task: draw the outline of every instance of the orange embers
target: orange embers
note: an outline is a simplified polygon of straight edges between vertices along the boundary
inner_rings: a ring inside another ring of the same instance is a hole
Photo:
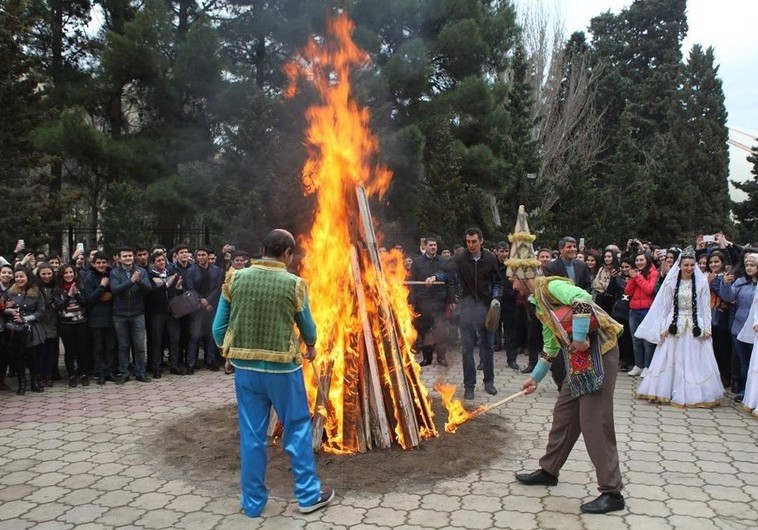
[[[366,223],[371,224],[370,215],[359,215],[360,192],[356,199],[356,188],[362,188],[369,195],[382,195],[390,185],[391,171],[376,164],[379,143],[369,129],[370,113],[353,99],[350,78],[351,71],[369,64],[369,57],[350,39],[354,25],[344,14],[329,20],[325,38],[311,41],[298,58],[285,67],[292,84],[286,95],[295,96],[298,81],[308,82],[316,88],[320,101],[307,110],[306,146],[309,155],[302,174],[307,194],[316,194],[316,209],[311,233],[299,242],[304,254],[301,275],[308,280],[310,306],[318,328],[318,358],[305,372],[312,411],[324,418],[324,450],[336,453],[358,452],[374,446],[387,447],[394,441],[405,448],[415,447],[419,437],[437,435],[430,417],[431,408],[411,351],[415,336],[407,300],[408,293],[394,267],[397,256],[386,255],[386,271],[377,255],[375,242],[366,236]],[[328,400],[317,399],[320,376],[323,388],[328,388]],[[321,444],[320,433],[316,430],[314,446]]]
[[[445,431],[449,433],[454,433],[461,424],[477,416],[488,409],[483,405],[471,412],[467,412],[464,408],[462,402],[458,399],[453,399],[454,394],[456,389],[456,385],[440,382],[434,385],[434,389],[439,392],[442,402],[448,413],[448,420],[445,424]]]

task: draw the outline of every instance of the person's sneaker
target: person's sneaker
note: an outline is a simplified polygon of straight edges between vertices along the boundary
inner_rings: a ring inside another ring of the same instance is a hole
[[[304,506],[299,507],[299,511],[306,514],[311,513],[324,507],[325,507],[332,502],[335,496],[335,491],[330,488],[326,488],[321,491],[319,499],[312,505],[303,507]]]
[[[649,370],[648,368],[644,368],[640,374],[640,378],[644,378],[643,379],[648,375]]]
[[[464,393],[464,400],[473,400],[474,398],[474,388],[465,388]]]
[[[627,372],[627,375],[630,376],[637,376],[641,374],[643,370],[640,367],[634,366],[632,369]]]
[[[484,388],[487,393],[491,395],[495,395],[498,393],[497,389],[493,383],[484,383]]]

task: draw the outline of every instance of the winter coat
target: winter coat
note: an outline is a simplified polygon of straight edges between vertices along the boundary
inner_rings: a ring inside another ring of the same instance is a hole
[[[625,288],[625,294],[630,297],[630,309],[635,310],[648,310],[652,305],[655,294],[656,286],[659,274],[656,268],[651,265],[647,279],[640,272],[634,277],[630,277]]]
[[[20,289],[14,285],[5,292],[6,306],[4,312],[4,323],[13,322],[12,316],[16,308],[20,309],[20,313],[24,319],[30,326],[30,330],[26,344],[27,348],[36,346],[46,340],[43,321],[46,305],[45,297],[36,286],[30,288],[26,290]],[[14,307],[8,307],[8,301],[14,301]]]
[[[111,293],[110,288],[110,284],[104,287],[100,284],[104,275],[109,278],[110,272],[108,268],[103,276],[95,268],[91,268],[84,274],[83,287],[86,302],[88,315],[88,327],[93,328],[108,328],[113,327],[113,299],[104,300],[104,294]]]
[[[748,316],[755,292],[756,284],[748,278],[742,277],[730,284],[722,282],[719,292],[719,297],[726,302],[734,302],[735,314],[733,323],[731,328],[731,332],[734,336],[738,335],[747,320]]]

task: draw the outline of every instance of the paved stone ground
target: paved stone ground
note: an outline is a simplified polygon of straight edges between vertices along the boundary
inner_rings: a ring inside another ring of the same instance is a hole
[[[513,472],[534,469],[544,447],[556,393],[553,384],[544,384],[537,395],[522,397],[496,411],[520,434],[515,450],[486,469],[473,470],[467,477],[437,483],[431,490],[370,496],[341,490],[334,505],[323,511],[302,516],[292,498],[271,498],[262,519],[251,520],[239,513],[238,497],[205,490],[192,483],[167,477],[139,451],[144,435],[158,432],[160,420],[233,401],[232,377],[201,370],[193,377],[167,377],[148,385],[133,383],[70,389],[60,385],[43,393],[18,397],[8,392],[0,395],[0,529],[65,529],[92,530],[101,528],[276,529],[302,528],[315,529],[530,528],[589,529],[737,529],[758,527],[758,421],[731,404],[711,410],[684,410],[632,400],[635,379],[620,373],[616,393],[616,420],[622,470],[626,484],[627,510],[603,516],[580,515],[579,504],[596,496],[593,470],[580,439],[560,477],[561,483],[555,488],[525,487],[514,482]],[[498,399],[516,391],[524,377],[506,368],[503,353],[496,353]],[[436,366],[423,369],[427,381],[461,382],[460,361],[446,369]],[[496,400],[478,389],[476,402]]]

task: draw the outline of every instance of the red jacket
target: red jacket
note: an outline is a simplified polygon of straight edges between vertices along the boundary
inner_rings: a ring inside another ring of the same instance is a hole
[[[634,277],[630,277],[625,288],[625,294],[630,297],[629,309],[640,310],[645,310],[650,308],[653,302],[655,295],[655,289],[659,275],[655,266],[651,265],[647,279],[640,273]]]

